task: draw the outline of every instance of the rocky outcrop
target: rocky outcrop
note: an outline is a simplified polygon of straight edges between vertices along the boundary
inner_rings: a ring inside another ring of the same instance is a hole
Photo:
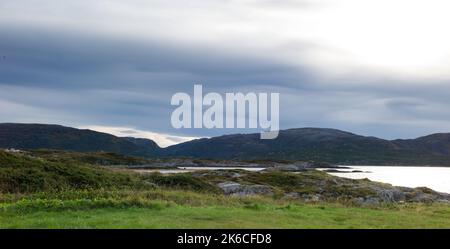
[[[272,191],[270,187],[265,185],[244,185],[234,182],[222,182],[224,183],[219,183],[217,186],[221,189],[222,189],[225,194],[228,195],[244,196],[262,194],[268,194],[272,193]]]
[[[320,162],[310,162],[296,161],[298,162],[290,163],[286,163],[280,164],[282,163],[275,164],[270,167],[266,168],[267,171],[274,171],[289,172],[293,172],[304,171],[310,169],[348,169],[348,167],[341,166]]]
[[[278,170],[270,170],[254,172],[241,170],[217,170],[190,172],[191,176],[199,179],[209,184],[216,186],[226,195],[238,196],[261,195],[271,195],[276,198],[282,198],[302,201],[303,202],[334,202],[353,203],[358,205],[369,206],[383,204],[418,202],[426,203],[431,202],[446,202],[450,203],[450,195],[437,192],[427,188],[413,188],[393,186],[389,184],[371,181],[367,179],[352,179],[339,177],[331,175],[319,170],[311,169],[306,169],[302,171],[290,172],[282,172]],[[299,164],[296,166],[305,167],[311,167],[311,164]]]
[[[403,202],[406,200],[406,196],[405,192],[398,188],[392,187],[394,188],[380,188],[377,187],[373,188],[376,192],[380,200],[387,203],[399,202]]]

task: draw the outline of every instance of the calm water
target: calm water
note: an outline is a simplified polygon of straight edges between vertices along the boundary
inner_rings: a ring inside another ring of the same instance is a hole
[[[139,169],[133,170],[140,173],[142,173],[159,172],[163,174],[181,173],[186,172],[190,172],[202,170],[210,170],[231,169],[240,169],[250,171],[260,171],[265,169],[266,168],[246,167],[180,167],[176,169],[166,169],[168,170],[162,169]]]
[[[341,171],[349,171],[356,170],[365,171],[362,173],[328,173],[336,176],[357,179],[367,178],[374,181],[389,183],[396,186],[415,187],[427,187],[440,192],[450,193],[450,167],[410,167],[388,166],[351,166],[351,169],[338,169]],[[265,168],[241,167],[181,167],[177,169],[138,169],[134,171],[142,173],[157,172],[167,174],[189,172],[201,170],[235,169],[241,169],[251,171],[260,171]]]
[[[387,166],[351,166],[350,170],[339,170],[342,171],[361,170],[365,173],[329,173],[336,176],[357,179],[367,178],[374,181],[389,183],[396,186],[415,187],[427,187],[440,192],[450,193],[450,167],[409,167]]]

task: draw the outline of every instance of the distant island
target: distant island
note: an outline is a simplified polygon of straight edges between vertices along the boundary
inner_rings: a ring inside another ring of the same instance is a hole
[[[430,165],[450,166],[450,133],[439,133],[413,139],[407,139],[387,140],[374,137],[363,136],[335,129],[313,128],[302,128],[281,130],[277,139],[269,140],[260,140],[259,133],[251,134],[237,134],[208,138],[199,139],[182,143],[165,148],[160,148],[154,141],[147,139],[127,137],[117,137],[109,134],[88,130],[71,128],[58,125],[36,124],[2,123],[0,127],[0,148],[29,149],[44,149],[65,150],[79,152],[112,152],[130,156],[153,158],[187,157],[209,159],[256,160],[314,161],[345,165],[415,165],[419,166]]]

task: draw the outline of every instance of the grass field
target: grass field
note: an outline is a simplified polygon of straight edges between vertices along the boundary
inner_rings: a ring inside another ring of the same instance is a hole
[[[70,158],[60,157],[45,155],[48,159],[34,155],[5,153],[0,151],[0,228],[450,228],[450,205],[437,203],[397,203],[363,206],[347,201],[356,196],[374,196],[373,191],[369,187],[376,183],[365,180],[360,181],[340,179],[315,170],[294,174],[278,172],[254,173],[240,171],[204,172],[170,175],[155,174],[141,175],[124,170],[111,169],[86,163],[84,156],[78,161],[79,154],[70,154]],[[217,183],[231,180],[246,184],[262,184],[271,186],[273,193],[269,195],[260,195],[238,196],[226,195],[217,187]],[[301,199],[287,197],[284,193],[315,194],[321,191],[327,193],[331,199],[327,201],[305,201]],[[104,160],[105,154],[96,155],[89,154],[89,160]]]
[[[2,204],[0,212],[0,227],[5,228],[450,228],[450,206],[437,204],[409,204],[389,206],[367,207],[354,207],[341,204],[325,203],[308,204],[262,197],[247,197],[243,198],[222,196],[205,193],[198,193],[186,191],[154,190],[131,194],[131,192],[107,192],[93,193],[88,191],[80,192],[60,193],[53,196],[38,194],[17,199],[6,199]]]
[[[300,206],[292,205],[287,207],[273,206],[267,206],[255,208],[250,207],[229,207],[219,206],[201,207],[175,206],[148,208],[103,208],[84,210],[47,211],[43,210],[25,213],[7,211],[0,212],[0,227],[5,228],[450,228],[450,208],[430,206],[426,207],[404,207],[397,209],[377,209],[341,207],[335,207],[327,205],[306,205]]]

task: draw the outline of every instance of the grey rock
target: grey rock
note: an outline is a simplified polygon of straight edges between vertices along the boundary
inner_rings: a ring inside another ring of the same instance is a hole
[[[225,194],[229,195],[244,196],[251,195],[264,194],[268,194],[272,193],[272,191],[270,187],[265,185],[242,185],[238,183],[232,182],[225,182],[217,184],[219,185],[217,186],[222,189]]]
[[[437,200],[438,198],[438,196],[432,194],[420,192],[417,192],[413,198],[412,197],[411,201],[416,202],[433,202]]]
[[[224,191],[225,194],[230,194],[235,193],[241,189],[241,184],[233,182],[225,182],[223,183],[219,183],[218,186],[220,188]]]
[[[284,194],[284,198],[295,199],[300,198],[300,194],[296,192],[289,192]]]
[[[243,175],[239,173],[234,172],[231,176],[231,177],[236,178],[242,177]]]
[[[272,171],[278,171],[293,172],[304,171],[309,169],[326,168],[331,168],[335,169],[344,168],[348,168],[346,167],[342,167],[325,163],[309,162],[303,162],[300,161],[289,164],[275,164],[270,167],[269,167],[265,170]]]
[[[397,189],[393,188],[395,189],[384,189],[377,191],[377,193],[380,198],[383,202],[390,203],[397,202],[401,202],[405,201],[406,197],[405,193],[398,189]]]
[[[375,206],[380,204],[380,199],[376,197],[370,197],[366,198],[362,197],[357,198],[353,199],[355,202],[356,203],[362,206]]]
[[[308,202],[317,202],[321,200],[321,195],[319,194],[306,194],[302,195],[302,197],[303,201]]]
[[[303,163],[285,164],[276,164],[269,168],[266,169],[269,171],[278,171],[289,172],[304,171],[309,168],[309,164],[305,162],[301,162]]]

